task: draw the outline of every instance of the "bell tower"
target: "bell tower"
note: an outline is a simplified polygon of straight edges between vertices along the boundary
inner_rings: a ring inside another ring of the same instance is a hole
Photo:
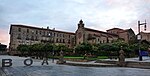
[[[84,28],[84,24],[82,20],[83,19],[81,19],[78,24],[78,29],[76,31],[76,44],[79,44],[84,42],[84,33],[85,35]]]
[[[84,28],[84,24],[82,20],[83,19],[81,19],[78,24],[78,30],[80,28]]]

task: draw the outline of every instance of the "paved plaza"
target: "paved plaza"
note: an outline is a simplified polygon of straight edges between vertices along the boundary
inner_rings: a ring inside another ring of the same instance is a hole
[[[137,62],[150,62],[150,57],[148,56],[143,56],[142,59],[144,60],[140,61],[139,60],[138,56],[137,58],[125,58],[125,61],[130,61]],[[102,60],[111,61],[118,61],[118,59],[104,59]]]
[[[42,60],[39,60],[33,59],[33,64],[30,66],[25,66],[23,63],[24,60],[28,58],[13,56],[0,55],[0,76],[150,76],[150,69],[146,69],[132,68],[116,67],[88,67],[76,66],[60,65],[56,64],[56,60],[53,64],[51,59],[50,61],[49,59],[49,65],[41,65]],[[3,67],[2,69],[1,62],[2,64],[2,59],[7,59],[5,58],[10,59],[8,58],[12,59],[13,63],[11,67]],[[94,62],[90,62],[88,63],[92,63]]]

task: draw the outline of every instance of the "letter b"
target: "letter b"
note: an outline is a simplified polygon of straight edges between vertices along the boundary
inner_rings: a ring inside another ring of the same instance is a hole
[[[12,66],[12,59],[2,59],[2,67],[8,67]]]

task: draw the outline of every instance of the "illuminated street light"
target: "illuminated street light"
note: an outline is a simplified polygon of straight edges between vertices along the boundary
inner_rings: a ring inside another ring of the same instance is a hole
[[[141,40],[142,37],[140,31],[140,25],[144,25],[144,30],[146,30],[146,21],[145,19],[145,23],[140,23],[140,21],[138,21],[138,32],[139,32],[137,36],[137,38],[139,41],[139,61],[142,61],[143,60],[142,57],[140,48]]]

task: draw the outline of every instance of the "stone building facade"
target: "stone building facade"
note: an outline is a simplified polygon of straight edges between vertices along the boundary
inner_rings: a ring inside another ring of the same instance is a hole
[[[141,32],[140,35],[141,33],[141,40],[145,40],[149,42],[150,42],[150,33]]]
[[[5,45],[0,43],[0,55],[3,54],[7,53],[7,45]]]
[[[25,25],[15,24],[11,24],[10,31],[10,41],[9,48],[10,52],[16,51],[17,46],[21,44],[32,45],[32,44],[41,43],[45,43],[62,44],[68,46],[69,48],[73,48],[74,46],[84,42],[88,42],[92,44],[105,43],[110,43],[120,38],[124,40],[128,43],[131,40],[135,38],[135,35],[133,30],[131,29],[124,30],[119,28],[115,28],[107,30],[107,32],[105,32],[97,30],[84,27],[84,24],[82,20],[80,20],[78,24],[78,27],[75,33],[62,31],[56,30],[55,29],[43,28],[34,27]]]
[[[78,25],[78,29],[76,31],[76,44],[79,44],[84,42],[88,42],[92,44],[105,43],[110,43],[114,40],[117,40],[118,39],[118,35],[114,34],[101,31],[88,28],[84,27],[84,24],[82,20],[80,20]]]
[[[70,48],[72,48],[75,44],[75,33],[69,32],[60,31],[53,29],[49,29],[48,27],[46,28],[41,28],[29,26],[24,25],[12,24],[10,28],[10,45],[9,43],[10,47],[9,45],[10,52],[16,51],[16,47],[17,49],[18,45],[23,44],[30,45],[38,43],[52,43],[57,44],[55,45],[62,44],[68,46]]]
[[[136,36],[134,32],[131,28],[129,29],[124,30],[124,29],[117,28],[113,28],[106,31],[109,33],[112,33],[118,35],[120,39],[122,39],[127,43],[134,41],[136,38]]]

